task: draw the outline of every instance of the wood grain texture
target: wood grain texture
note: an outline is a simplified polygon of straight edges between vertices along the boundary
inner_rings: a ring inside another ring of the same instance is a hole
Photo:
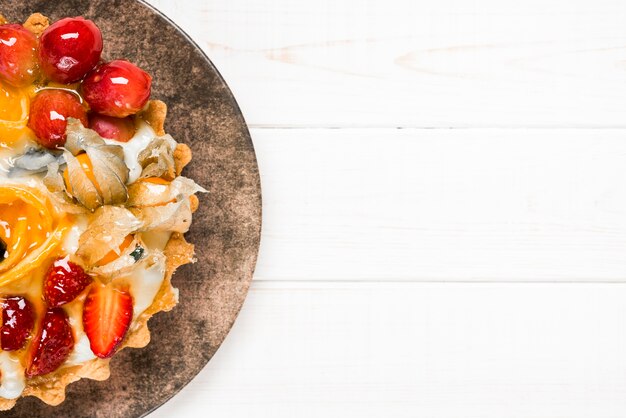
[[[626,280],[626,143],[626,130],[523,130],[519,129],[463,130],[402,130],[380,129],[324,130],[297,129],[279,130],[252,130],[264,187],[264,233],[255,280],[488,281],[620,281]]]
[[[626,127],[624,112],[626,105],[626,24],[626,3],[620,0],[577,1],[565,0],[542,1],[488,0],[469,2],[461,0],[420,1],[410,0],[371,1],[323,0],[312,2],[285,0],[180,1],[152,0],[154,4],[188,31],[213,60],[228,81],[251,126],[353,127]]]
[[[230,335],[208,366],[187,389],[152,415],[156,418],[176,416],[342,418],[347,417],[512,418],[616,418],[626,416],[626,355],[626,304],[625,284],[466,284],[279,283],[254,282],[241,315]]]

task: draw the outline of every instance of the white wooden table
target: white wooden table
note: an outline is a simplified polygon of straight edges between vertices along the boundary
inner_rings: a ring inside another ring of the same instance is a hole
[[[567,418],[625,418],[626,410],[626,3],[622,0],[178,0],[150,0],[199,42],[229,83],[250,125],[262,176],[264,204],[263,240],[255,281],[235,328],[205,370],[184,390],[150,417],[282,417]]]

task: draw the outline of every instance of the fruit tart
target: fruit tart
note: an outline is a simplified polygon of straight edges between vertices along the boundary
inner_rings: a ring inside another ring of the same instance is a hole
[[[101,380],[108,379],[110,358],[125,347],[145,347],[150,337],[147,322],[155,313],[172,309],[178,301],[178,291],[170,285],[173,272],[180,266],[193,261],[193,246],[182,237],[189,229],[198,201],[196,194],[206,190],[180,173],[191,160],[191,150],[164,132],[166,104],[151,99],[151,75],[125,59],[102,61],[103,37],[95,22],[79,17],[69,17],[52,23],[42,14],[33,14],[23,23],[10,23],[0,17],[0,410],[10,409],[21,396],[34,396],[53,406],[64,400],[66,385],[82,378]]]

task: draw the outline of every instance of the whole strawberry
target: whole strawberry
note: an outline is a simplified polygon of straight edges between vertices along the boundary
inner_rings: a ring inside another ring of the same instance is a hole
[[[82,268],[76,264],[68,261],[67,258],[61,258],[56,260],[50,268],[44,281],[44,297],[47,302],[49,307],[59,307],[74,300],[79,295],[93,282],[92,278],[84,272]]]

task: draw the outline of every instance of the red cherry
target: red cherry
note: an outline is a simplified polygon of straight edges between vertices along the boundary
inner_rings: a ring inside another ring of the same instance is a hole
[[[89,124],[90,128],[97,132],[101,137],[115,140],[121,142],[128,142],[135,134],[136,130],[134,121],[131,117],[119,118],[96,114],[92,114],[89,118]]]
[[[74,341],[71,327],[67,315],[62,308],[55,308],[47,311],[44,317],[38,333],[35,337],[29,349],[28,364],[25,373],[26,377],[30,378],[52,372],[59,368],[67,359],[70,355],[74,346]]]
[[[82,122],[84,126],[87,126],[87,115],[85,110],[75,95],[66,91],[60,90],[44,90],[37,94],[31,104],[29,121],[28,125],[36,134],[39,142],[42,146],[51,149],[65,145],[66,136],[67,118],[72,117],[78,119]]]
[[[0,27],[0,77],[14,86],[21,87],[32,83],[36,77],[37,63],[37,58],[36,54],[37,42],[35,35],[19,24],[5,24]]]
[[[150,97],[151,89],[151,77],[147,73],[128,61],[122,60],[116,60],[99,66],[87,76],[82,85],[83,96],[93,111],[105,115],[122,118],[136,113],[144,107]]]
[[[43,288],[44,292],[44,296],[50,307],[59,307],[74,300],[84,289],[92,283],[92,278],[84,272],[81,267],[67,260],[67,258],[61,258],[56,260],[50,268],[45,278]]]
[[[59,20],[47,28],[41,35],[39,53],[42,69],[49,78],[55,81],[68,84],[78,81],[97,65],[100,59],[103,47],[102,35],[99,28],[91,21],[80,17]]]
[[[24,345],[34,326],[34,317],[32,305],[24,298],[20,296],[6,297],[0,304],[2,311],[2,326],[0,330],[1,349],[7,351],[12,351],[21,349]]]

